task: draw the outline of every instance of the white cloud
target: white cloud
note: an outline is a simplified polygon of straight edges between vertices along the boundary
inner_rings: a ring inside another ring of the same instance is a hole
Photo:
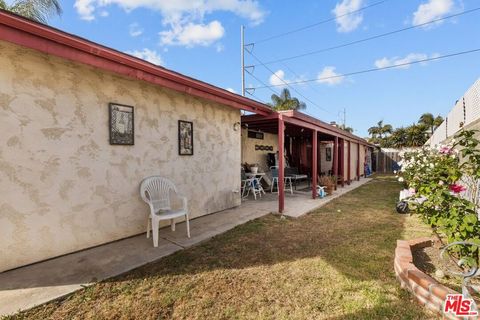
[[[330,86],[341,84],[345,78],[336,72],[335,71],[336,68],[332,66],[327,66],[323,68],[323,70],[318,74],[317,78],[317,82],[323,84],[332,85]]]
[[[163,30],[160,34],[162,44],[194,46],[195,45],[209,45],[224,36],[224,30],[219,21],[205,22],[205,16],[214,12],[219,11],[229,12],[248,20],[255,26],[263,22],[266,13],[260,6],[257,0],[148,0],[75,0],[74,8],[83,20],[94,20],[97,10],[112,5],[117,5],[127,11],[142,8],[157,11],[162,15],[162,24],[169,30]]]
[[[138,36],[142,35],[144,30],[142,29],[138,23],[133,23],[129,25],[129,32],[130,36],[134,37],[138,37]]]
[[[430,56],[426,54],[422,53],[411,53],[404,57],[395,57],[389,58],[385,57],[381,59],[376,60],[374,63],[377,68],[395,67],[403,69],[407,69],[411,66],[407,63],[412,63],[412,62],[424,60],[430,58],[434,58],[439,56],[439,54],[435,53]],[[419,63],[424,65],[427,63]]]
[[[109,16],[109,12],[105,10],[102,10],[99,15],[102,17],[107,17]]]
[[[235,89],[234,91],[234,89],[229,87],[229,88],[224,89],[232,93],[237,93]]]
[[[417,25],[441,18],[449,14],[455,9],[455,5],[454,0],[429,0],[425,3],[420,4],[417,10],[413,13],[413,17],[412,24]],[[444,21],[438,21],[436,25],[440,24]],[[428,25],[428,27],[432,27],[432,25]]]
[[[337,32],[350,32],[356,29],[360,25],[363,20],[363,14],[359,13],[348,14],[352,12],[360,9],[364,0],[342,0],[342,2],[338,3],[333,11],[336,18],[337,28]]]
[[[293,79],[287,79],[285,76],[285,72],[280,69],[273,73],[269,78],[269,81],[270,85],[275,86],[282,88],[287,86],[287,84],[293,83],[297,84],[301,84],[302,83],[297,83],[305,80],[305,76],[304,78],[303,75],[297,77]]]
[[[163,45],[180,45],[188,47],[192,47],[197,45],[208,46],[222,38],[225,33],[225,30],[219,21],[215,20],[207,24],[199,24],[189,23],[185,25],[179,24],[175,24],[171,30],[160,32],[160,43]]]
[[[140,50],[131,51],[127,52],[127,53],[144,60],[156,65],[164,65],[163,61],[161,57],[156,51],[148,49],[149,48],[144,48],[143,50],[139,51]]]

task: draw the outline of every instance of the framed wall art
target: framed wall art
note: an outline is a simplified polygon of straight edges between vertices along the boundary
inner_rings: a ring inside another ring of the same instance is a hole
[[[109,121],[110,143],[112,145],[134,145],[134,107],[115,103],[109,103]]]
[[[332,159],[332,149],[331,147],[327,147],[326,150],[326,161],[331,161]]]
[[[178,129],[179,151],[179,155],[193,155],[193,123],[188,121],[179,120],[178,123]]]

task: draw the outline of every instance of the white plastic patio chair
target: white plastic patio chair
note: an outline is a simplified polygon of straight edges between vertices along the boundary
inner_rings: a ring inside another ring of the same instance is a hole
[[[154,247],[158,247],[158,242],[159,224],[160,220],[170,220],[171,230],[175,231],[175,219],[184,216],[186,221],[187,235],[190,239],[190,231],[187,198],[179,194],[174,184],[169,180],[160,176],[152,176],[146,178],[141,182],[140,189],[141,198],[150,206],[150,213],[147,224],[147,238],[150,238],[150,229],[152,229]],[[170,200],[170,193],[172,192],[181,199],[183,205],[181,209],[176,210],[172,210]]]

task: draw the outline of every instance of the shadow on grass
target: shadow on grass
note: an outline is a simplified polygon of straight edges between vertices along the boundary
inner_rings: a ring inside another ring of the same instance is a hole
[[[400,289],[393,272],[393,258],[396,240],[403,237],[405,217],[395,213],[394,208],[399,186],[390,176],[377,176],[373,181],[335,200],[318,210],[299,219],[287,219],[271,215],[249,222],[214,238],[203,244],[181,251],[117,277],[105,281],[76,293],[62,301],[58,300],[24,314],[33,316],[54,314],[84,316],[88,309],[106,308],[111,315],[124,315],[160,318],[171,318],[175,311],[188,313],[187,309],[194,309],[201,313],[200,318],[210,315],[214,318],[236,318],[242,312],[262,318],[304,318],[302,312],[306,315],[317,314],[328,315],[329,308],[346,315],[327,319],[365,319],[372,318],[407,319],[425,315],[419,306],[412,305],[408,294]],[[295,309],[298,314],[279,315],[279,306]],[[248,311],[238,311],[249,303],[253,307]],[[134,305],[141,309],[123,309]]]

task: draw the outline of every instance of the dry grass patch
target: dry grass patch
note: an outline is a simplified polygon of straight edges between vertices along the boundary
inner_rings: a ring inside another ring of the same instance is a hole
[[[429,235],[429,231],[416,218],[395,214],[394,205],[400,186],[392,178],[380,176],[359,188],[333,201],[317,211],[298,219],[285,219],[271,215],[240,226],[201,245],[177,253],[123,275],[82,290],[62,300],[55,301],[16,315],[12,319],[241,319],[424,319],[432,317],[416,304],[408,293],[400,289],[393,272],[393,256],[397,239]]]

